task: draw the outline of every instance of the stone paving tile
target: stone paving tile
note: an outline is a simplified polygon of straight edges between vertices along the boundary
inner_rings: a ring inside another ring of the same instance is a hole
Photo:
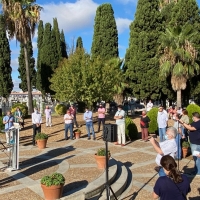
[[[19,153],[19,157],[24,156],[38,155],[39,154],[43,151],[39,149],[30,149],[32,150],[28,150],[20,151]]]
[[[133,164],[131,165],[137,164],[135,163],[140,163],[154,159],[155,159],[155,156],[147,154],[147,153],[138,152],[135,152],[131,153],[127,153],[126,155],[114,156],[114,158],[122,162],[127,162],[127,161],[131,163]]]
[[[129,200],[133,199],[138,200],[149,200],[153,199],[152,196],[152,192],[149,192],[143,189],[141,191],[137,186],[133,186],[130,191],[123,200]]]
[[[195,200],[200,199],[200,177],[196,177],[192,178],[191,176],[191,178],[189,177],[191,189],[191,191],[188,195],[188,197],[198,197],[193,200]]]
[[[10,187],[20,184],[20,183],[13,178],[7,174],[3,172],[0,172],[0,191],[2,188],[9,187]],[[1,196],[0,198],[1,200]]]
[[[152,163],[154,164],[149,164],[145,166],[141,166],[137,168],[131,169],[131,170],[133,174],[142,173],[150,173],[155,174],[156,172],[154,169],[155,166],[157,166],[156,163]]]
[[[95,159],[94,154],[86,154],[88,155],[84,155],[68,158],[67,160],[70,165],[73,164],[94,164],[96,163]]]
[[[5,153],[3,152],[0,153],[0,158],[8,158],[9,154],[9,152],[5,151]]]
[[[32,179],[35,180],[41,179],[43,176],[48,175],[56,171],[57,171],[59,166],[58,166],[57,162],[53,161],[50,162],[42,163],[32,167],[25,168],[22,170],[18,170],[22,173]]]
[[[87,149],[98,146],[102,146],[102,143],[96,142],[85,140],[80,140],[75,143],[73,145],[74,148],[80,148]]]
[[[66,182],[64,188],[64,193],[69,193],[71,189],[72,190],[77,189],[77,188],[86,186],[86,185],[99,177],[104,171],[103,169],[99,169],[95,167],[92,167],[88,168],[73,168],[69,169],[66,173],[62,174],[65,176],[66,180]]]
[[[148,185],[154,187],[156,180],[157,182],[158,177],[153,175],[153,173],[151,177],[134,177],[133,179],[137,181],[145,184],[146,182],[147,184]]]
[[[130,143],[127,144],[128,147],[139,148],[143,148],[152,146],[150,142],[136,141],[138,140],[134,141]]]
[[[34,192],[31,190],[27,188],[25,188],[23,189],[11,192],[4,194],[0,194],[0,199],[5,200],[45,200],[42,198]]]

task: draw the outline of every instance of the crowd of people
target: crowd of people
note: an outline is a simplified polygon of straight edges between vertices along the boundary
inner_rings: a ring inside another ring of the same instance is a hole
[[[189,141],[195,165],[193,175],[200,176],[200,114],[197,112],[192,113],[192,123],[190,124],[187,110],[185,109],[175,107],[171,107],[166,111],[161,104],[158,108],[157,120],[159,137],[159,143],[155,137],[149,138],[148,131],[149,125],[151,121],[147,114],[153,107],[151,100],[147,103],[146,110],[142,111],[140,122],[142,141],[151,143],[157,153],[156,159],[155,161],[157,165],[155,169],[158,173],[160,177],[156,182],[154,188],[153,196],[155,199],[160,197],[161,200],[168,199],[184,199],[190,191],[190,185],[187,176],[180,173],[175,160],[182,160],[181,142],[182,140]],[[79,126],[76,117],[77,112],[76,107],[72,104],[67,110],[64,116],[64,140],[73,139],[74,136],[73,131],[73,127],[79,128]],[[126,112],[123,105],[118,105],[117,110],[114,116],[117,126],[117,145],[126,146],[125,123]],[[8,144],[8,135],[7,135],[9,128],[13,126],[13,123],[19,123],[23,129],[24,125],[24,121],[23,114],[18,106],[13,116],[9,110],[3,119],[3,123],[5,124],[6,139]],[[83,115],[83,119],[85,122],[88,140],[90,140],[92,135],[92,139],[96,141],[96,137],[93,124],[93,113],[87,106]],[[42,116],[38,109],[34,107],[34,112],[32,113],[33,135],[33,145],[35,145],[35,137],[37,133],[41,132]],[[102,104],[99,104],[98,113],[98,128],[97,132],[100,132],[105,124],[106,110]],[[52,111],[47,105],[44,112],[46,120],[46,127],[52,127]],[[172,119],[174,123],[172,127],[168,127],[168,123],[169,119]],[[68,131],[70,134],[68,137]]]

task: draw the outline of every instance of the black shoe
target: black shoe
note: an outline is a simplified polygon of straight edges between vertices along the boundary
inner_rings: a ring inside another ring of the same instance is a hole
[[[93,138],[93,140],[96,140],[96,138]]]
[[[68,137],[66,137],[65,140],[68,140]]]
[[[72,138],[70,138],[70,140],[75,140]]]
[[[88,141],[89,140],[92,138],[88,137]]]

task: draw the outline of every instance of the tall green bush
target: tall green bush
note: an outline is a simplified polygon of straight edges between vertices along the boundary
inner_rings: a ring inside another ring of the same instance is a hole
[[[191,104],[187,106],[186,110],[188,111],[188,114],[189,118],[191,124],[192,122],[192,113],[197,112],[200,114],[200,107],[198,105],[194,104]]]
[[[3,117],[4,116],[0,116],[0,131],[1,133],[3,129],[4,130]]]
[[[66,113],[67,107],[63,104],[57,104],[55,108],[55,112],[60,115],[64,115]]]
[[[131,118],[127,117],[125,119],[125,130],[126,138],[130,140],[134,140],[138,138],[138,132],[137,127]]]
[[[149,133],[156,133],[158,129],[157,118],[158,112],[158,108],[152,108],[147,114],[147,115],[150,119],[149,127],[148,129]]]
[[[19,107],[22,112],[23,116],[23,117],[27,117],[28,115],[28,108],[26,104],[27,103],[17,103],[13,105],[11,109],[11,113],[14,114],[14,112],[15,112],[17,107]]]

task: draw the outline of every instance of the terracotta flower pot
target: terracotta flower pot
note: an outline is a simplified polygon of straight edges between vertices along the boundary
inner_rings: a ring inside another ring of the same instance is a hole
[[[44,194],[45,200],[56,200],[61,198],[62,197],[63,189],[63,185],[57,185],[59,186],[53,185],[48,187],[48,186],[41,184],[42,189]]]
[[[48,139],[41,139],[43,140],[38,140],[36,141],[37,143],[38,148],[41,149],[42,149],[46,148],[47,140]]]
[[[97,163],[98,168],[101,169],[105,169],[106,167],[106,156],[99,156],[95,154],[95,158]],[[109,161],[110,156],[109,154],[108,159]]]
[[[81,133],[79,132],[75,132],[75,138],[78,139],[80,138]]]
[[[183,158],[187,158],[186,157],[188,153],[188,148],[184,148],[183,146],[182,151]]]

